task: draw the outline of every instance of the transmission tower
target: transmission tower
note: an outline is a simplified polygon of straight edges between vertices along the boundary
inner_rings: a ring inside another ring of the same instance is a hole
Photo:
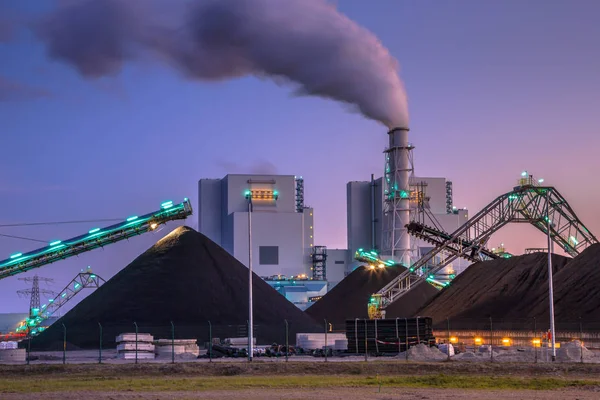
[[[40,310],[40,294],[47,296],[54,296],[57,294],[50,290],[44,289],[40,289],[39,284],[40,281],[47,283],[51,283],[55,281],[50,278],[41,277],[34,275],[33,277],[17,278],[28,283],[32,283],[31,289],[18,290],[17,293],[20,297],[30,296],[30,308],[29,310],[30,314],[33,314],[33,310]]]

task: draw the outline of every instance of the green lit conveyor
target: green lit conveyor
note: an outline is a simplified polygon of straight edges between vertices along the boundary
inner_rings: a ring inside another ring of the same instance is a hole
[[[141,216],[133,216],[120,223],[103,228],[94,228],[87,233],[67,240],[58,240],[51,242],[48,246],[26,253],[18,253],[11,255],[8,259],[0,261],[0,279],[11,276],[86,252],[139,235],[155,230],[161,225],[170,221],[186,219],[192,212],[191,204],[187,198],[181,203],[176,205],[171,201],[162,203],[160,210]]]

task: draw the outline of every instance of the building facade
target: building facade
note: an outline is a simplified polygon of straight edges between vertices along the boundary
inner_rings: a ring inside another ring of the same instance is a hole
[[[252,264],[254,273],[266,279],[273,276],[290,277],[304,275],[310,276],[312,264],[311,254],[314,243],[313,209],[304,206],[303,180],[292,175],[244,175],[230,174],[221,179],[200,179],[198,186],[198,230],[225,249],[247,267],[249,263],[249,212],[252,237]]]

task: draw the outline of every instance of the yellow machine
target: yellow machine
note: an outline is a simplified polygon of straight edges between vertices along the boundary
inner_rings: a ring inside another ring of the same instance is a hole
[[[380,294],[373,294],[370,299],[368,306],[368,313],[369,319],[381,319],[385,317],[385,312],[382,308],[382,298]]]

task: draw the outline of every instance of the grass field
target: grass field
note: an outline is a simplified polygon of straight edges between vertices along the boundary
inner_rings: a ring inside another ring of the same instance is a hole
[[[220,390],[234,390],[258,388],[267,389],[284,389],[385,387],[428,388],[532,390],[547,390],[571,388],[600,387],[600,380],[591,380],[548,377],[501,377],[435,374],[422,376],[349,376],[345,375],[329,376],[308,375],[298,376],[246,376],[224,377],[180,377],[166,376],[160,379],[140,376],[130,377],[83,377],[54,376],[50,379],[12,378],[0,378],[0,393],[64,392],[75,391],[89,391],[112,392],[126,391],[147,392],[166,392]]]
[[[259,389],[300,389],[359,388],[412,388],[498,390],[548,390],[579,389],[589,391],[600,390],[600,366],[579,364],[544,365],[540,364],[518,364],[418,363],[381,362],[358,363],[275,363],[229,364],[225,363],[160,365],[154,364],[132,365],[64,365],[0,366],[0,393],[7,394],[32,393],[107,392],[186,392]]]

